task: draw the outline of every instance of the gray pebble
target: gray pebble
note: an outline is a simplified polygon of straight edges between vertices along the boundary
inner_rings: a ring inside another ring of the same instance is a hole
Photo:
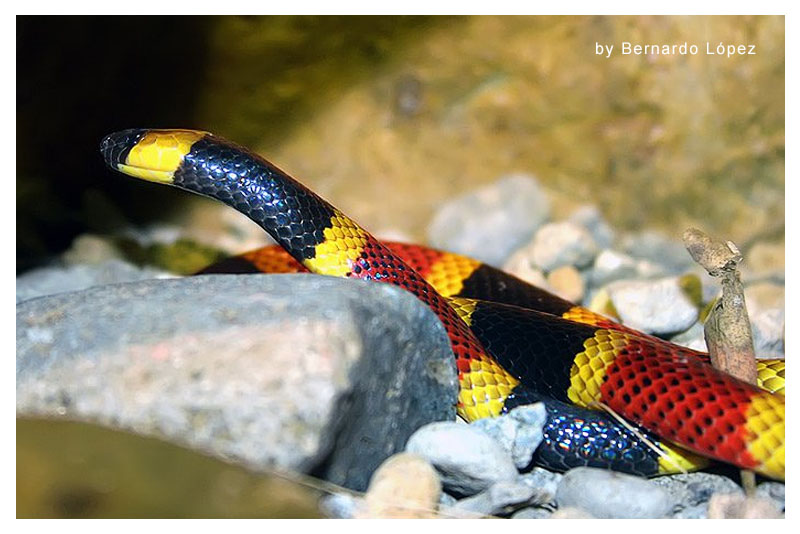
[[[364,504],[362,500],[347,494],[334,493],[321,498],[319,502],[320,511],[327,517],[335,519],[353,519],[357,513],[364,508]]]
[[[636,262],[636,277],[643,279],[652,279],[666,276],[669,274],[666,269],[655,263],[649,260],[637,259]]]
[[[440,506],[451,507],[457,503],[457,498],[443,491],[440,496],[439,502]]]
[[[703,352],[707,352],[707,347],[704,335],[704,327],[702,323],[696,322],[687,330],[677,335],[670,338],[672,342],[685,347]]]
[[[682,274],[696,265],[686,250],[681,240],[681,235],[676,235],[674,239],[653,231],[644,231],[637,233],[626,235],[621,240],[622,251],[636,258],[648,260],[675,275]]]
[[[635,329],[651,334],[662,335],[685,331],[698,320],[699,310],[682,288],[678,277],[670,277],[657,280],[622,280],[613,282],[606,287],[609,297],[623,323]]]
[[[114,243],[112,237],[89,234],[81,234],[74,239],[69,249],[61,254],[61,259],[67,264],[98,264],[113,259],[118,259],[122,260],[124,256]]]
[[[570,302],[579,302],[583,299],[586,289],[586,284],[581,273],[573,266],[569,265],[565,265],[552,270],[547,277],[547,284],[551,291],[558,296]]]
[[[502,266],[502,270],[532,285],[549,291],[546,278],[542,270],[532,264],[527,250],[524,248],[518,250],[511,255]]]
[[[508,482],[499,482],[494,484],[486,490],[474,496],[459,500],[453,508],[483,515],[506,515],[515,509],[534,504],[546,504],[547,499],[542,500],[542,494],[535,489],[518,481],[510,481]]]
[[[609,249],[604,249],[596,256],[588,278],[590,282],[593,286],[600,286],[616,280],[631,278],[637,275],[637,261],[625,254]]]
[[[610,248],[615,238],[614,231],[602,215],[597,207],[593,205],[585,205],[580,207],[576,210],[568,217],[568,221],[578,223],[589,231],[598,247],[603,248]]]
[[[651,481],[630,475],[593,468],[581,467],[567,471],[559,484],[556,497],[559,508],[570,507],[582,508],[596,518],[661,518],[671,512],[673,507],[673,500],[667,491],[655,485]]]
[[[545,271],[550,271],[565,265],[569,265],[579,268],[587,267],[593,260],[597,252],[597,246],[588,230],[576,223],[567,221],[544,224],[536,233],[532,242],[523,249],[530,256],[532,263]]]
[[[578,507],[568,506],[569,507],[560,508],[553,513],[550,518],[553,519],[594,519],[595,517],[586,510]]]
[[[727,494],[743,494],[742,488],[728,477],[710,473],[694,473],[670,475],[654,478],[651,482],[667,491],[675,502],[673,518],[707,518],[708,506],[708,501],[714,493]]]
[[[549,216],[549,199],[533,177],[522,174],[514,174],[502,178],[493,184],[456,198],[443,205],[434,216],[428,231],[428,239],[432,246],[467,255],[495,266],[502,265],[511,252],[528,241],[535,231]]]
[[[756,491],[757,496],[771,501],[779,511],[785,511],[785,483],[771,482],[764,482],[758,485]]]
[[[750,313],[760,310],[776,308],[781,309],[785,309],[785,285],[772,282],[766,282],[748,283],[748,280],[744,279],[746,285],[744,291],[748,309]]]
[[[784,343],[785,329],[785,312],[783,308],[770,308],[768,309],[759,309],[751,310],[749,314],[750,317],[755,353],[758,358],[783,358],[785,355]]]
[[[553,472],[540,467],[534,467],[530,472],[519,475],[519,481],[549,495],[547,502],[554,502],[558,486],[564,475],[560,473]]]
[[[517,476],[517,470],[510,455],[496,440],[472,425],[465,425],[452,422],[438,422],[426,425],[415,432],[408,440],[406,451],[417,454],[427,459],[440,472],[444,488],[451,493],[466,496],[470,496],[486,489],[497,482],[514,480]]]
[[[537,507],[528,507],[520,510],[514,513],[511,517],[513,519],[549,519],[553,515],[553,511],[547,508]]]
[[[472,423],[473,426],[485,432],[497,441],[504,449],[510,453],[516,467],[521,470],[531,465],[533,455],[543,438],[542,430],[547,418],[547,413],[543,404],[539,403],[515,408],[508,413],[499,417],[481,419]]]

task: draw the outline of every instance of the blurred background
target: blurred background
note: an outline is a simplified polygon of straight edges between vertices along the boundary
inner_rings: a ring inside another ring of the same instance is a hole
[[[226,254],[242,252],[269,241],[260,229],[233,210],[184,192],[127,178],[105,168],[97,148],[104,134],[130,127],[205,129],[256,150],[378,235],[428,243],[430,224],[438,206],[514,172],[533,176],[548,194],[550,216],[557,220],[590,203],[619,232],[653,230],[677,241],[688,225],[736,242],[745,252],[755,242],[771,245],[769,261],[784,269],[784,148],[785,52],[784,17],[602,17],[462,17],[246,16],[224,17],[17,17],[17,274],[57,262],[92,263],[90,246],[107,246],[81,236],[105,236],[132,262],[186,274]],[[17,423],[17,510],[24,517],[217,516],[314,517],[316,494],[306,486],[264,478],[179,448],[89,426],[21,420]],[[620,42],[698,44],[698,55],[621,56]],[[756,56],[708,56],[704,52],[706,43],[755,43]],[[595,54],[595,43],[616,45],[611,58]]]
[[[784,17],[522,17],[460,17],[238,16],[234,17],[17,17],[17,271],[21,272],[50,260],[84,232],[107,234],[123,228],[167,221],[189,229],[196,242],[221,243],[210,235],[229,232],[231,223],[248,236],[225,249],[257,245],[260,231],[242,217],[192,195],[127,179],[104,169],[97,147],[104,134],[128,127],[178,127],[206,129],[257,150],[373,231],[422,241],[435,208],[448,199],[513,172],[531,173],[549,191],[554,219],[583,203],[595,204],[613,227],[623,230],[653,228],[678,239],[684,227],[695,225],[745,246],[756,239],[783,240],[784,215]],[[622,40],[641,43],[697,43],[702,52],[694,56],[622,56],[617,53]],[[726,57],[704,55],[705,43],[756,43],[758,55]],[[617,44],[611,59],[595,54],[595,42]]]

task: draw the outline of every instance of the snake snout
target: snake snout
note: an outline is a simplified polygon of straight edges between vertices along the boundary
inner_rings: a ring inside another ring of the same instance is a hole
[[[107,165],[117,171],[119,164],[124,164],[131,149],[140,141],[148,130],[139,128],[137,129],[128,129],[110,134],[104,137],[101,143],[101,152]]]

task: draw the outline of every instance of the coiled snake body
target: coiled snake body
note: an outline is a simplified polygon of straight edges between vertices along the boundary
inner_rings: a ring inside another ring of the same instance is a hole
[[[109,167],[138,178],[171,185],[220,200],[251,218],[276,240],[284,252],[261,250],[208,270],[240,271],[248,261],[252,270],[272,272],[307,270],[313,273],[395,284],[413,293],[436,313],[447,331],[456,360],[460,386],[457,412],[467,420],[499,415],[519,405],[543,401],[548,413],[544,442],[537,451],[536,462],[560,470],[580,465],[599,466],[646,476],[703,466],[705,456],[780,479],[784,479],[785,397],[743,382],[710,366],[706,355],[639,333],[508,276],[497,284],[498,273],[471,259],[449,254],[452,261],[429,261],[447,254],[420,247],[383,244],[338,210],[266,160],[244,148],[208,133],[189,130],[133,130],[120,131],[104,138],[101,150]],[[596,408],[606,407],[635,424],[636,433]],[[639,436],[656,445],[654,451]]]

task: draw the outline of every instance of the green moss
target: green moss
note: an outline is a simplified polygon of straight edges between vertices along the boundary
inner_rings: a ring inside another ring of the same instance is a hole
[[[158,243],[146,246],[140,245],[137,241],[126,238],[117,238],[115,244],[130,262],[140,265],[156,267],[177,274],[190,275],[207,266],[228,256],[228,254],[216,248],[198,243],[189,239],[179,239],[170,244]]]
[[[705,323],[709,316],[712,311],[716,305],[719,299],[715,298],[702,307],[699,314],[699,320],[701,323]]]
[[[699,277],[694,274],[687,274],[679,277],[679,285],[682,291],[698,309],[703,305],[702,298],[702,283]]]

